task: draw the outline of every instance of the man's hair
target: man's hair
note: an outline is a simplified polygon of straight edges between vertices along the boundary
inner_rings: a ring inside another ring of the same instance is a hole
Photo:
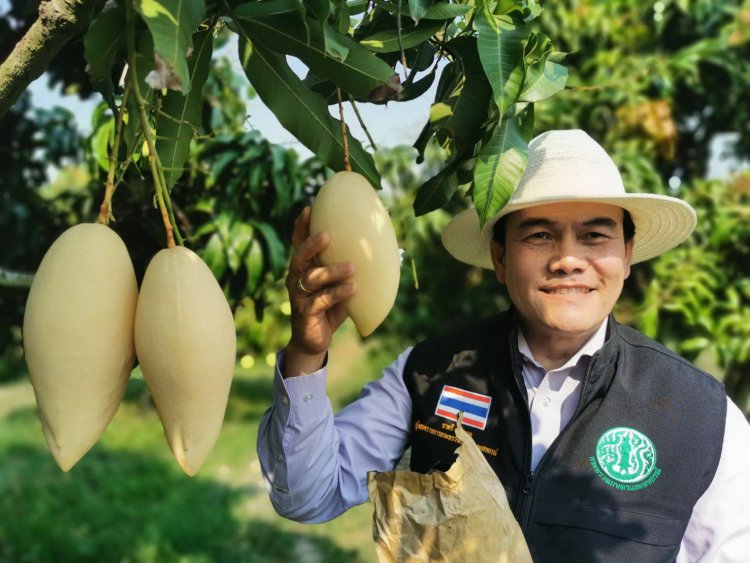
[[[507,219],[509,215],[505,215],[496,222],[493,227],[493,240],[498,243],[504,246],[505,244]],[[623,231],[625,242],[631,240],[635,234],[635,226],[631,215],[628,210],[624,210],[623,221]]]

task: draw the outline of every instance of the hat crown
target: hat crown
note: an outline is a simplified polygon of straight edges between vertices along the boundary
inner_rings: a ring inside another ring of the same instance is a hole
[[[528,163],[520,182],[508,201],[508,205],[522,204],[528,201],[542,202],[546,199],[557,199],[566,196],[574,199],[592,197],[615,197],[625,195],[625,190],[619,170],[612,159],[598,143],[582,130],[561,130],[546,132],[534,138],[529,144]]]

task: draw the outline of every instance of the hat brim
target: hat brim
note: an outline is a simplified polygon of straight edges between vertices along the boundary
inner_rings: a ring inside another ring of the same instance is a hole
[[[678,199],[666,196],[651,194],[627,194],[623,196],[609,197],[590,197],[574,198],[567,196],[543,198],[534,201],[507,205],[487,222],[480,232],[477,211],[473,207],[456,215],[442,231],[442,243],[450,254],[460,261],[472,265],[493,270],[490,252],[490,245],[493,227],[498,219],[515,211],[544,204],[568,202],[585,202],[609,204],[623,208],[629,212],[635,225],[634,245],[631,263],[635,264],[657,256],[681,243],[690,235],[697,223],[696,214],[690,205]]]

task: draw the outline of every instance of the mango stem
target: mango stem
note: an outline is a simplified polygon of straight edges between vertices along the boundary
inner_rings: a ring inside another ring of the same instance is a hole
[[[340,88],[337,87],[336,90],[338,101],[342,134],[344,154],[344,167],[347,172],[351,172],[352,170],[350,159],[348,140],[345,121],[343,103]]]
[[[109,152],[108,159],[108,173],[105,188],[105,194],[102,202],[100,206],[100,210],[97,223],[107,225],[113,217],[111,210],[111,199],[116,188],[115,177],[118,160],[119,147],[122,134],[123,125],[126,103],[129,92],[129,86],[126,86],[116,118],[113,146]]]

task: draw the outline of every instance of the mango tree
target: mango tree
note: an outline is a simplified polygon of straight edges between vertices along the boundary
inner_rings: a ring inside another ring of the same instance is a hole
[[[472,195],[483,222],[503,204],[524,169],[527,142],[533,129],[533,104],[563,89],[567,76],[561,57],[545,34],[532,30],[531,23],[541,11],[536,1],[438,2],[427,0],[362,2],[271,0],[249,2],[192,0],[80,1],[48,0],[40,4],[40,17],[0,68],[0,111],[7,109],[20,90],[52,52],[86,22],[83,43],[92,86],[99,91],[111,110],[112,122],[107,187],[99,221],[108,222],[111,196],[127,167],[136,166],[152,180],[168,240],[183,241],[171,201],[171,193],[184,171],[193,139],[204,131],[200,113],[201,91],[208,77],[214,36],[225,28],[236,34],[243,68],[254,88],[284,126],[334,171],[343,168],[344,150],[341,124],[328,110],[340,98],[347,103],[377,103],[412,99],[426,92],[442,67],[436,99],[417,145],[421,153],[433,137],[449,151],[445,167],[419,189],[415,206],[420,214],[444,205],[458,185],[480,180]],[[378,187],[380,179],[371,154],[350,135],[349,154],[352,168]],[[297,57],[309,70],[304,79],[297,77],[285,57]]]

